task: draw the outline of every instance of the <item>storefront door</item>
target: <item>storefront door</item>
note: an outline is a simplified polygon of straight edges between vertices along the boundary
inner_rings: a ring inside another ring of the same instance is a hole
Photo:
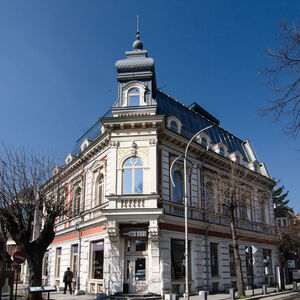
[[[126,239],[125,256],[125,284],[127,285],[129,293],[135,293],[140,294],[147,293],[147,243],[146,239]]]

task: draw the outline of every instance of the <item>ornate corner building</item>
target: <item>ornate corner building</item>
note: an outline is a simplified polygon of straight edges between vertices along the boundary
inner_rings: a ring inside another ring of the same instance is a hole
[[[257,287],[266,282],[272,284],[275,280],[275,267],[278,263],[273,233],[274,221],[273,207],[270,195],[274,184],[265,165],[259,162],[250,142],[241,140],[221,127],[218,120],[196,103],[188,107],[157,89],[154,62],[143,47],[138,35],[131,51],[126,52],[126,58],[116,62],[118,89],[118,99],[108,112],[100,119],[76,142],[72,152],[66,156],[65,166],[54,169],[54,177],[58,176],[64,180],[64,194],[56,193],[60,197],[64,197],[69,209],[68,215],[58,218],[56,225],[56,236],[44,258],[44,281],[63,287],[63,274],[67,267],[71,267],[76,279],[74,283],[77,289],[90,293],[105,292],[108,296],[119,292],[130,293],[150,293],[163,294],[173,292],[182,293],[184,289],[185,266],[184,259],[184,208],[183,201],[184,183],[183,164],[181,160],[173,161],[183,153],[190,138],[198,131],[210,125],[214,126],[202,132],[191,144],[188,155],[187,180],[189,238],[190,292],[195,293],[202,289],[225,290],[236,285],[236,279],[228,214],[220,199],[220,185],[215,175],[233,162],[242,170],[247,170],[251,176],[251,181],[247,182],[250,192],[243,207],[236,208],[235,215],[245,283],[250,285],[252,280],[246,247],[253,245],[257,250],[254,255],[254,283]],[[174,182],[173,186],[170,173]]]

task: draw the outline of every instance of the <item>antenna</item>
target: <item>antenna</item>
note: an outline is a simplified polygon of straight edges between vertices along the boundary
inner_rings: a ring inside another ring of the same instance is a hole
[[[137,15],[137,33],[139,33],[139,15]]]

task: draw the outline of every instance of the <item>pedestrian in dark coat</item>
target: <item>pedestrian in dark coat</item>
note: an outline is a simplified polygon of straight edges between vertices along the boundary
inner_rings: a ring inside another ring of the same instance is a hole
[[[69,270],[71,269],[68,267],[64,274],[63,281],[65,283],[64,294],[66,294],[67,286],[69,286],[69,289],[71,295],[72,293],[72,289],[71,285],[73,277],[73,272]]]

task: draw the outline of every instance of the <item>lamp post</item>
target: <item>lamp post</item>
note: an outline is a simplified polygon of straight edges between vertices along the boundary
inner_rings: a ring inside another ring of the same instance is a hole
[[[189,261],[188,252],[188,206],[187,185],[187,154],[189,147],[191,143],[197,135],[198,135],[204,131],[214,126],[215,125],[211,125],[202,129],[192,136],[192,137],[189,141],[185,149],[184,158],[184,193],[183,197],[184,205],[185,231],[185,289],[184,298],[185,300],[189,300],[189,268],[188,259]],[[175,187],[175,185],[172,176],[172,168],[174,164],[182,155],[178,157],[177,157],[173,162],[170,169],[171,180],[174,187]]]

